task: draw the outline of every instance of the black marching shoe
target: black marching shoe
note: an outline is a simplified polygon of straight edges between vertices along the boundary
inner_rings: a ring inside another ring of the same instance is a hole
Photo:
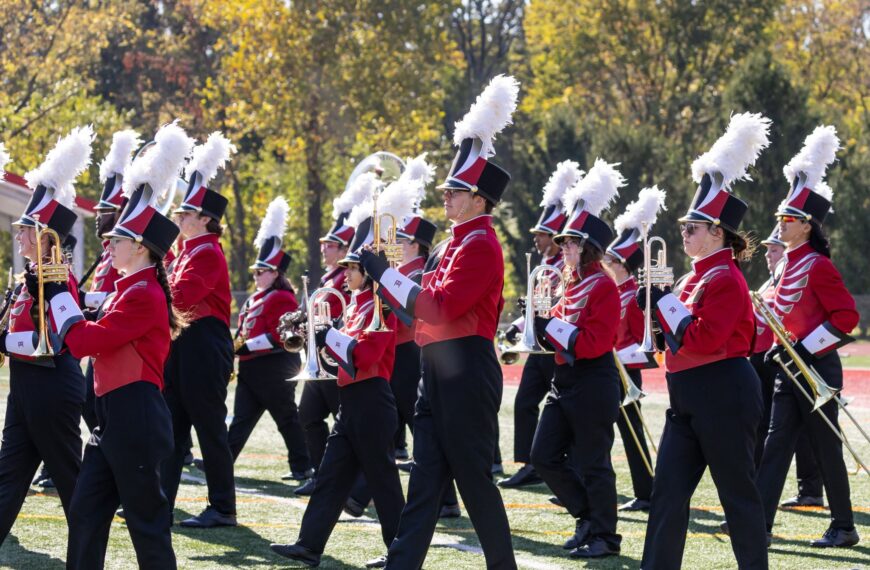
[[[809,496],[797,495],[782,502],[780,506],[784,508],[803,507],[807,506],[824,507],[824,501],[822,496]]]
[[[367,561],[365,565],[367,569],[368,568],[386,568],[387,558],[384,554],[374,559]]]
[[[204,473],[205,472],[204,461],[203,459],[199,458],[193,458],[191,464],[193,464],[191,465]]]
[[[624,511],[628,512],[637,511],[641,511],[648,512],[650,508],[650,500],[635,498],[630,501],[622,505],[617,509],[620,511]]]
[[[294,495],[301,496],[309,496],[313,494],[316,484],[316,479],[312,477],[313,478],[308,479],[305,483],[298,487],[293,491]]]
[[[203,512],[196,516],[185,520],[180,523],[181,527],[194,528],[213,528],[223,526],[237,526],[236,514],[228,514],[222,513],[212,506],[208,506]]]
[[[192,451],[188,451],[188,452],[184,459],[183,460],[183,465],[187,466],[192,465],[194,461],[194,457]]]
[[[309,550],[303,546],[296,544],[271,544],[270,549],[274,552],[282,556],[302,563],[310,567],[317,567],[320,563],[321,555]]]
[[[504,469],[502,464],[500,463],[493,463],[491,467],[491,474],[493,475],[497,475],[504,474]]]
[[[572,558],[579,558],[584,559],[599,558],[617,555],[620,553],[620,547],[611,545],[601,538],[595,537],[587,544],[574,549],[568,554]]]
[[[548,498],[548,501],[552,504],[559,507],[564,507],[563,503],[557,498],[559,497],[552,496]]]
[[[364,513],[367,506],[360,503],[351,497],[346,500],[343,510],[345,513],[355,518],[361,517]]]
[[[721,532],[726,535],[730,536],[730,531],[728,523],[723,521],[719,526]],[[772,543],[772,532],[767,530],[766,535],[766,545],[769,549]]]
[[[125,519],[125,512],[123,508],[119,508],[114,515],[122,519]]]
[[[568,550],[574,550],[582,546],[586,545],[589,540],[591,528],[591,522],[583,519],[577,519],[576,522],[574,535],[563,544],[563,549]]]
[[[499,481],[497,486],[505,488],[519,488],[539,484],[543,482],[541,478],[536,472],[534,468],[531,464],[525,464],[522,468],[509,478]]]
[[[314,476],[314,472],[313,467],[305,471],[292,471],[280,477],[282,481],[297,481],[301,482],[311,478]]]
[[[439,519],[458,518],[461,516],[461,510],[458,504],[454,504],[450,505],[446,504],[442,504],[439,513]]]
[[[38,483],[39,487],[43,489],[48,489],[55,488],[55,485],[52,478],[51,477],[47,477],[43,479]]]
[[[859,543],[860,538],[856,528],[854,526],[851,530],[830,528],[826,531],[821,539],[815,540],[810,542],[810,546],[820,548],[841,547],[845,548],[854,546]]]
[[[403,447],[395,449],[395,459],[398,461],[404,461],[410,458],[407,448]]]
[[[410,460],[402,462],[397,462],[397,467],[399,471],[410,473],[412,468],[414,464],[414,460]]]

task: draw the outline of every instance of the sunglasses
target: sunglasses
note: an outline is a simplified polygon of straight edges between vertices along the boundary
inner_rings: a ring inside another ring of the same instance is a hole
[[[268,273],[272,270],[264,269],[256,269],[252,271],[255,276],[260,276],[264,274]]]
[[[461,189],[454,189],[450,188],[443,190],[443,195],[446,199],[450,200],[454,198],[457,193],[464,193],[469,192],[469,190]]]
[[[681,223],[680,226],[680,232],[684,233],[688,236],[692,236],[695,232],[700,230],[703,226],[704,227],[708,226],[708,224],[702,223]]]
[[[777,216],[778,221],[785,223],[793,223],[801,221],[803,221],[802,219],[795,216],[787,215],[779,215],[781,216]]]

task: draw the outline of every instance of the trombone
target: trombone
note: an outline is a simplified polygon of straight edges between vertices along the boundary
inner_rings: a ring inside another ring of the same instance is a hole
[[[309,297],[308,292],[308,276],[303,276],[304,297],[308,299],[307,306],[307,345],[305,365],[298,374],[287,381],[301,381],[332,380],[337,378],[322,368],[315,339],[317,326],[328,325],[331,319],[330,305],[325,298],[332,294],[340,300],[342,308],[341,314],[345,315],[346,303],[342,294],[336,289],[329,287],[318,288]],[[303,346],[302,336],[296,329],[291,317],[292,313],[282,315],[279,327],[282,342],[286,350],[290,352],[300,352]]]
[[[526,302],[524,310],[523,327],[520,339],[513,345],[503,342],[499,342],[500,358],[501,363],[507,365],[515,363],[523,353],[528,354],[549,354],[553,352],[546,349],[538,342],[534,328],[534,316],[548,313],[552,308],[554,295],[552,278],[546,274],[555,274],[559,279],[559,287],[564,290],[565,282],[561,271],[552,265],[542,264],[531,271],[531,253],[526,253],[528,279],[527,284]],[[500,332],[500,338],[505,335]]]
[[[651,301],[651,286],[671,287],[674,282],[673,268],[667,265],[666,245],[664,239],[658,236],[648,237],[649,223],[642,222],[642,232],[644,259],[644,266],[639,277],[640,285],[645,288],[644,333],[640,350],[647,353],[652,353],[657,351],[653,338],[653,325]],[[656,264],[652,264],[652,247],[657,242],[661,248],[657,251]]]
[[[38,298],[39,334],[37,346],[31,356],[35,358],[55,356],[55,352],[48,338],[46,322],[46,312],[44,288],[46,282],[57,283],[66,283],[69,277],[69,266],[63,262],[60,237],[56,231],[44,225],[40,228],[39,215],[33,215],[35,226],[36,262],[38,285]],[[50,246],[50,262],[44,262],[41,242],[44,235],[49,236],[49,243],[54,239],[54,244]]]
[[[613,350],[613,355],[615,362],[625,393],[625,397],[619,407],[629,431],[651,477],[655,476],[652,464],[652,457],[648,457],[631,422],[626,409],[629,404],[633,406],[650,441],[652,444],[652,438],[638,403],[639,400],[646,395],[631,379],[625,367],[619,358],[615,350]]]
[[[813,407],[812,412],[819,411],[820,416],[836,436],[848,449],[859,466],[870,475],[870,470],[858,455],[841,430],[836,427],[831,421],[820,409],[827,402],[833,400],[853,423],[866,440],[870,443],[870,438],[854,417],[838,394],[839,390],[831,387],[826,383],[812,365],[807,364],[798,354],[791,341],[791,336],[779,318],[756,291],[752,291],[750,295],[754,308],[762,317],[788,355],[790,362],[784,361],[779,354],[774,356],[774,360],[781,368],[785,374],[800,391]],[[812,392],[812,396],[800,383],[797,376],[804,376]],[[796,370],[791,369],[792,363]]]

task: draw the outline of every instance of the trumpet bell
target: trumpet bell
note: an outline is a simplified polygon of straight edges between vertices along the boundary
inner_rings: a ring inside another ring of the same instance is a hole
[[[316,349],[307,351],[310,353],[307,357],[304,366],[297,375],[287,380],[299,382],[308,381],[331,380],[336,379],[336,376],[330,374],[323,369],[319,363]]]
[[[301,352],[304,345],[305,340],[303,336],[299,334],[292,334],[287,336],[283,340],[283,346],[285,350],[289,352],[296,353]]]

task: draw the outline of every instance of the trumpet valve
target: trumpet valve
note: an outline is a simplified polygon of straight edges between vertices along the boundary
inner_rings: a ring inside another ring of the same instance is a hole
[[[548,313],[552,307],[552,297],[543,295],[537,295],[533,297],[533,307],[536,314],[541,315]]]
[[[44,281],[47,282],[62,283],[68,281],[69,269],[66,264],[45,263],[41,265],[41,269]]]
[[[388,262],[392,264],[396,264],[401,263],[403,256],[402,249],[402,245],[397,243],[382,243],[380,246],[386,257]]]

